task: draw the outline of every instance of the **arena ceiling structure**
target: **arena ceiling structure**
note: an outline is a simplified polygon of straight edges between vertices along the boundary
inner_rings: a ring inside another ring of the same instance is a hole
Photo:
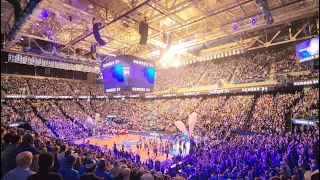
[[[164,46],[162,39],[164,34],[169,34],[172,38],[171,54],[181,59],[195,58],[223,51],[241,48],[247,50],[271,46],[275,44],[290,42],[309,37],[315,34],[319,34],[319,0],[268,0],[268,5],[274,21],[272,24],[267,24],[261,9],[256,0],[42,0],[27,20],[21,27],[12,41],[5,40],[3,49],[7,51],[20,51],[25,46],[48,51],[55,47],[58,52],[82,57],[89,53],[92,45],[97,44],[93,34],[93,23],[101,23],[100,35],[107,45],[98,47],[98,53],[106,57],[122,54],[129,54],[155,60],[159,54],[159,48]],[[6,0],[1,0],[1,32],[5,38],[12,28],[14,23],[14,14],[12,6]],[[148,45],[139,45],[139,23],[145,19],[149,26]],[[19,0],[23,9],[29,0]]]

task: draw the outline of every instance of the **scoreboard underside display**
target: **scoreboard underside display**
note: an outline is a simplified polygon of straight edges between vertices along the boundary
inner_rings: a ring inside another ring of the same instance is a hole
[[[102,80],[104,87],[104,93],[121,92],[153,92],[154,83],[156,74],[155,63],[147,61],[137,57],[129,55],[124,55],[120,56],[117,56],[102,62],[101,66]]]
[[[319,60],[319,38],[318,36],[311,39],[305,41],[296,45],[296,56],[300,63],[301,63],[314,60],[317,59]]]

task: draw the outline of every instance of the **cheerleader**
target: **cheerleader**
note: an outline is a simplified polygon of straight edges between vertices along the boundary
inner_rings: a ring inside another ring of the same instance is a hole
[[[148,148],[148,144],[146,140],[144,143],[144,149],[147,150]]]

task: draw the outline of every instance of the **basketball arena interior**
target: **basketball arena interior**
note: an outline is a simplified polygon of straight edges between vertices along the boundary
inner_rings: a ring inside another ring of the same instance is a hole
[[[1,179],[8,180],[226,180],[319,180],[319,0],[1,0]]]

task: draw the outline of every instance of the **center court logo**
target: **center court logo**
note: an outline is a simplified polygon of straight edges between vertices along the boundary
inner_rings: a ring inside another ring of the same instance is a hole
[[[121,143],[116,144],[117,146],[121,148],[124,143],[124,147],[129,149],[135,147],[138,141],[132,141],[132,139],[129,139],[125,140],[119,142]]]

